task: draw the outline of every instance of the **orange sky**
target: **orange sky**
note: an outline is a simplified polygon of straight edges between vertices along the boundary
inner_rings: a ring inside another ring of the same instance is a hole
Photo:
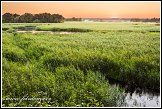
[[[57,13],[62,15],[67,18],[68,17],[79,17],[86,18],[84,17],[99,18],[108,18],[112,17],[129,18],[145,18],[160,17],[160,2],[4,2],[3,0],[2,5],[2,12],[3,14],[7,12],[20,14],[29,13],[35,14],[40,13],[46,12],[51,13]]]

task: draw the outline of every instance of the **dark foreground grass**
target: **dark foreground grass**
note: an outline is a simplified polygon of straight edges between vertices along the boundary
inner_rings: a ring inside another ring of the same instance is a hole
[[[12,26],[16,28],[16,26],[21,27],[20,25],[10,25],[11,27],[4,25],[5,28],[10,28],[6,31],[4,29],[2,36],[3,39],[2,44],[2,96],[3,100],[2,102],[3,106],[10,106],[8,107],[17,106],[54,106],[52,107],[61,106],[80,106],[90,107],[107,106],[121,106],[124,95],[123,90],[116,86],[111,86],[106,78],[110,78],[127,84],[132,84],[137,87],[160,90],[160,47],[159,28],[150,26],[150,24],[138,24],[138,30],[135,26],[129,29],[127,28],[128,24],[123,24],[122,26],[125,30],[119,30],[122,23],[118,23],[115,27],[110,25],[111,28],[107,28],[107,26],[95,23],[101,27],[97,29],[95,26],[84,28],[82,33],[74,27],[78,24],[74,23],[69,29],[66,23],[62,29],[59,24],[52,26],[47,24],[44,28],[38,25],[39,28],[50,30],[54,29],[58,31],[72,31],[74,30],[78,32],[77,34],[52,34],[42,33],[38,34],[24,33],[16,33],[8,30],[13,30]],[[36,28],[35,24],[23,26],[22,27],[32,28]],[[44,100],[37,99],[39,98],[44,98]],[[116,29],[112,30],[110,29],[116,27]],[[80,25],[80,28],[85,26]],[[92,31],[86,31],[88,30],[94,30]]]

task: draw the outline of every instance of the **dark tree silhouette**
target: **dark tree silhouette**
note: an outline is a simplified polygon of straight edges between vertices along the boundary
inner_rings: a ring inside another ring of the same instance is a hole
[[[22,15],[7,13],[5,13],[2,17],[2,22],[5,23],[60,23],[64,22],[64,17],[62,15],[56,14],[52,14],[52,15],[49,13],[42,13],[33,15],[30,13],[26,13]]]
[[[23,23],[32,23],[33,22],[33,18],[34,18],[32,14],[28,13],[26,13],[22,15],[19,17],[20,22]]]
[[[3,13],[2,20],[4,23],[12,23],[14,19],[14,18],[13,14],[9,13],[5,13],[4,15]]]

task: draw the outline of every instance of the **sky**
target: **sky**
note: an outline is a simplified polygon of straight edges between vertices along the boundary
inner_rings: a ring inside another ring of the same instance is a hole
[[[64,16],[66,18],[76,17],[83,18],[152,18],[154,17],[159,18],[160,16],[160,2],[115,2],[89,2],[72,2],[74,1],[68,2],[64,1],[60,2],[4,2],[3,0],[2,5],[2,14],[7,13],[5,12],[21,14],[28,13],[36,14],[45,12],[53,14],[60,14]]]

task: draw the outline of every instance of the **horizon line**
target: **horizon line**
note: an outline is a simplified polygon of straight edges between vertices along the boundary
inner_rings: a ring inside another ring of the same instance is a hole
[[[142,17],[144,18],[138,17],[74,17],[76,16],[70,17],[64,17],[64,15],[62,15],[64,18],[89,18],[94,19],[98,18],[99,19],[110,19],[108,18],[113,19],[129,19],[133,18],[144,19],[159,18],[162,18],[160,17]],[[0,14],[3,15],[7,13],[13,14],[23,15],[23,14],[28,13],[34,15],[36,15],[29,12],[26,12],[22,14],[15,13],[6,12],[6,13],[2,14],[4,13]],[[57,14],[61,15],[62,14],[57,13],[43,12],[41,13],[35,13],[38,14],[46,13],[53,14]]]

